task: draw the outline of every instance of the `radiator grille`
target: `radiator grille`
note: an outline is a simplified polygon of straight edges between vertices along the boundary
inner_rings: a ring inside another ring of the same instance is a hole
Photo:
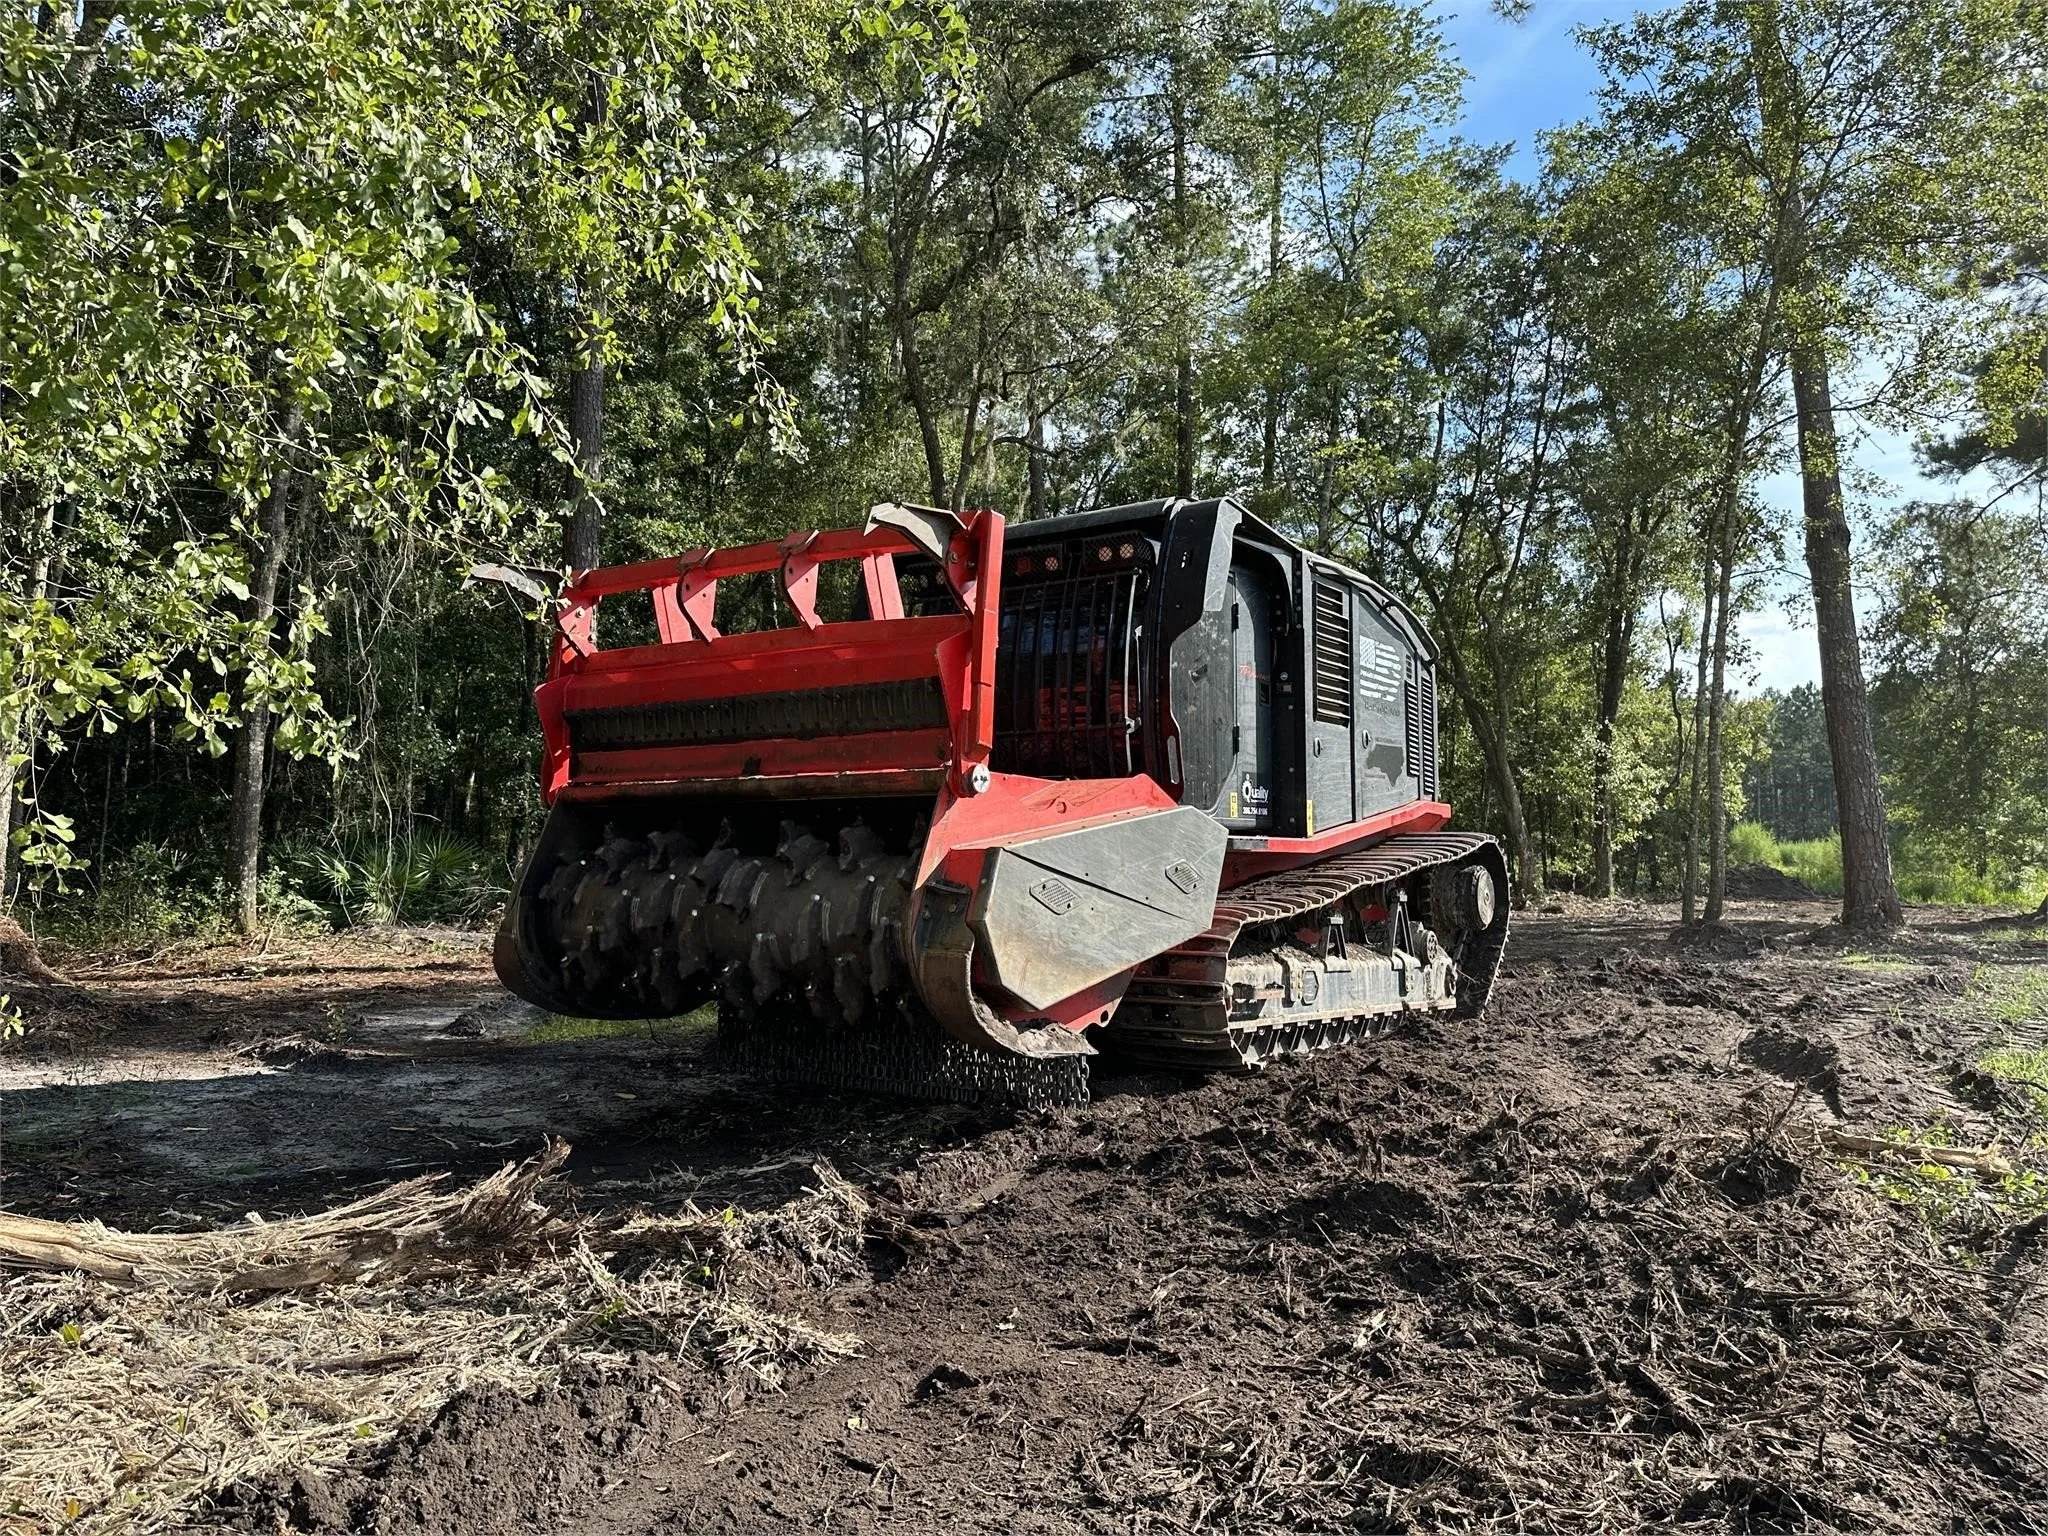
[[[1319,722],[1335,725],[1350,725],[1352,718],[1354,678],[1352,625],[1348,590],[1337,584],[1319,581],[1314,584],[1313,681],[1314,718]]]
[[[1142,621],[1151,573],[1142,564],[1070,576],[1073,558],[1050,562],[1040,553],[1030,574],[1006,581],[999,620],[995,765],[1002,770],[1056,778],[1121,777],[1145,771],[1141,708],[1145,693],[1142,672]]]

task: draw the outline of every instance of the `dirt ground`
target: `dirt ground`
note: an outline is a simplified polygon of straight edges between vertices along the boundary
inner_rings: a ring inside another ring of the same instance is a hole
[[[1487,1019],[1413,1026],[1379,1042],[1242,1077],[1205,1080],[1098,1069],[1089,1106],[1022,1117],[759,1086],[708,1069],[702,1026],[583,1031],[509,1002],[491,985],[482,938],[453,930],[287,943],[68,967],[84,994],[42,999],[42,1028],[0,1054],[0,1210],[161,1230],[321,1209],[428,1169],[474,1177],[559,1135],[574,1146],[564,1199],[584,1210],[772,1209],[830,1163],[872,1201],[862,1263],[803,1302],[809,1322],[861,1340],[856,1357],[793,1372],[773,1391],[684,1352],[574,1369],[534,1393],[477,1387],[334,1470],[283,1472],[232,1489],[190,1517],[200,1530],[426,1533],[1413,1531],[1460,1530],[2048,1531],[2048,1092],[2017,1082],[2048,1046],[2048,938],[1927,911],[1881,952],[1840,944],[1820,903],[1748,900],[1706,941],[1675,944],[1669,908],[1570,902],[1519,920]],[[1832,1132],[1998,1150],[2013,1171],[1986,1178],[1828,1138]]]

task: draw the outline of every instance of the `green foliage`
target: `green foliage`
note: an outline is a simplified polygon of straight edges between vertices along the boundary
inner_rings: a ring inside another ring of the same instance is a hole
[[[1944,905],[1989,906],[2034,906],[2048,888],[2048,878],[2036,877],[2031,883],[2014,885],[1980,873],[1966,865],[1943,857],[1938,851],[1927,851],[1909,838],[1895,860],[1900,894],[1907,901]]]
[[[1778,841],[1767,828],[1756,822],[1738,822],[1730,830],[1728,842],[1728,855],[1731,865],[1778,865],[1783,857]]]
[[[1981,1070],[2020,1089],[2035,1106],[2037,1112],[2048,1116],[2048,1046],[2027,1047],[2018,1045],[2006,1045],[1992,1049],[1980,1057],[1978,1064]]]
[[[1987,894],[2032,890],[2048,880],[2048,602],[2048,528],[2030,513],[1960,503],[1908,505],[1884,527],[1877,544],[1882,598],[1872,621],[1873,697],[1881,723],[1880,740],[1896,833],[1925,869],[1936,873],[1946,888]]]
[[[105,736],[153,712],[170,717],[173,737],[218,756],[240,712],[222,685],[236,669],[273,704],[282,740],[290,749],[334,759],[342,752],[338,730],[313,686],[309,652],[326,627],[309,602],[301,602],[285,627],[283,649],[251,650],[249,629],[235,618],[232,604],[247,596],[245,563],[232,547],[181,541],[159,555],[148,555],[131,530],[101,518],[106,540],[78,561],[89,583],[83,598],[61,603],[48,595],[18,596],[0,586],[0,751],[19,770],[38,748],[61,751],[69,737]],[[32,815],[11,833],[11,849],[25,866],[58,879],[82,868],[71,817],[41,809],[32,792],[22,797]]]
[[[756,69],[755,46],[801,58],[842,35],[885,58],[958,53],[950,12],[816,4],[768,16],[746,0],[612,0],[566,8],[523,0],[431,0],[426,5],[309,7],[294,0],[154,0],[139,7],[12,7],[0,12],[0,498],[0,752],[20,766],[67,744],[66,726],[104,731],[162,709],[210,751],[257,710],[285,753],[344,761],[346,735],[324,710],[309,652],[337,595],[326,570],[303,582],[278,619],[250,592],[265,543],[316,517],[371,550],[405,540],[445,554],[518,540],[551,489],[531,464],[567,461],[545,361],[516,331],[572,294],[608,355],[619,349],[603,317],[629,292],[683,306],[779,433],[780,393],[760,369],[751,210],[712,174],[709,125],[730,114]],[[30,795],[18,850],[34,872],[76,870],[70,826]],[[524,486],[502,467],[527,454]]]
[[[1842,888],[1842,853],[1839,833],[1832,833],[1824,838],[1782,841],[1779,845],[1778,867],[1816,891],[1826,895],[1840,895]]]
[[[2042,1026],[2048,1023],[2048,970],[1984,965],[1972,977],[1966,994],[1978,1004],[1995,1030],[1989,1047],[1980,1054],[1976,1067],[2001,1081],[2014,1085],[2039,1112],[2048,1116],[2048,1043],[2042,1042]]]
[[[1931,1231],[1957,1236],[1988,1235],[2048,1211],[2048,1179],[2032,1168],[2019,1168],[1989,1180],[1969,1171],[1933,1162],[1916,1164],[1845,1165],[1844,1171],[1894,1203],[1912,1209]],[[1940,1123],[1921,1131],[1902,1128],[1891,1132],[1887,1138],[1902,1145],[1944,1146],[1953,1144],[1950,1129]]]
[[[1884,361],[1881,409],[1902,420],[1971,403],[1974,453],[2028,464],[2038,405],[2042,152],[2041,34],[2021,0],[1685,1],[1588,39],[1610,83],[1593,120],[1553,136],[1531,185],[1456,136],[1461,75],[1433,10],[1407,0],[1149,0],[1109,7],[1068,0],[689,0],[310,7],[295,0],[152,0],[141,9],[15,8],[0,19],[0,758],[23,779],[16,859],[83,928],[173,935],[212,922],[221,900],[225,748],[260,706],[284,751],[269,771],[270,911],[329,922],[484,917],[538,829],[531,694],[545,661],[544,618],[454,576],[470,556],[552,566],[563,506],[594,490],[618,561],[852,521],[875,498],[908,494],[1035,516],[1125,498],[1234,489],[1277,525],[1368,570],[1420,610],[1440,645],[1446,786],[1463,822],[1507,834],[1523,886],[1594,883],[1604,842],[1623,886],[1671,891],[1690,830],[1704,574],[1725,543],[1737,616],[1790,542],[1754,492],[1788,458],[1780,368],[1793,330]],[[2008,512],[1914,508],[1874,541],[1873,685],[1904,887],[1949,898],[2034,889],[2048,845],[2035,545]],[[1762,857],[1838,891],[1830,763],[1818,692],[1724,700],[1724,803],[1736,863]],[[603,454],[591,486],[567,456],[562,383],[595,357],[607,364]],[[1754,25],[1771,21],[1805,109],[1796,143],[1763,124]],[[1796,161],[1825,249],[1795,239],[1770,179]],[[277,614],[257,612],[272,514],[288,534]],[[1858,154],[1813,158],[1832,130],[1854,133]]]
[[[2048,888],[2048,880],[2029,885],[2015,885],[1984,877],[1950,859],[1939,850],[1908,836],[1894,846],[1894,867],[1901,898],[1909,902],[1949,905],[2033,905]],[[1825,838],[1777,841],[1775,857],[1764,859],[1825,895],[1840,895],[1842,878],[1839,833]],[[1771,834],[1758,826],[1758,848]]]
[[[50,936],[70,948],[99,952],[157,948],[175,940],[218,935],[221,929],[221,892],[217,872],[198,863],[191,853],[167,841],[137,842],[92,871],[89,880],[74,898],[55,907],[47,926]]]
[[[1760,822],[1779,838],[1808,839],[1825,835],[1835,825],[1835,792],[1819,686],[1804,683],[1784,694],[1767,694],[1773,708],[1766,750],[1757,758],[1745,778],[1745,799]]]
[[[341,848],[288,843],[273,852],[281,899],[310,903],[340,924],[407,922],[476,923],[497,913],[509,892],[502,861],[484,848],[442,832],[421,832],[402,844],[358,842]]]

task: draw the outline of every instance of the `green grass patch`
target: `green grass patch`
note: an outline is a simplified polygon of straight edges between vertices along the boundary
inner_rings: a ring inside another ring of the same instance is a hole
[[[2026,1090],[2034,1101],[2038,1112],[2048,1116],[2048,1046],[2030,1048],[2014,1045],[2004,1045],[1989,1050],[1979,1060],[1979,1068],[1992,1076]]]
[[[1782,853],[1778,840],[1765,826],[1755,822],[1740,822],[1730,830],[1728,841],[1728,858],[1731,866],[1762,864],[1775,866],[1780,864]]]
[[[620,1020],[583,1018],[554,1014],[542,1019],[521,1036],[522,1043],[543,1044],[635,1037],[669,1040],[705,1032],[716,1027],[715,1005],[707,1004],[686,1015],[660,1020]]]
[[[2037,1113],[2048,1117],[2048,969],[1979,965],[1965,993],[1976,1002],[1986,1020],[1996,1026],[1990,1044],[1978,1055],[1977,1069],[2023,1090],[2032,1100]]]
[[[1889,953],[1850,951],[1839,956],[1836,963],[1852,968],[1894,974],[1911,972],[1922,968],[1922,963],[1913,959]]]
[[[1911,902],[1947,905],[2032,907],[2042,898],[2039,882],[2014,883],[1979,875],[1958,866],[1938,863],[1923,864],[1909,857],[1901,860],[1894,873],[1902,899]]]
[[[1902,899],[1913,903],[1974,906],[2035,906],[2048,890],[2048,872],[2026,871],[2016,878],[1980,874],[1948,857],[1919,846],[1909,836],[1894,852],[1894,877]],[[1841,841],[1838,833],[1819,839],[1781,841],[1758,822],[1742,822],[1732,828],[1728,837],[1730,865],[1763,864],[1773,866],[1822,894],[1839,897],[1843,889]]]
[[[1991,1015],[1994,1020],[2009,1027],[2020,1027],[2048,1019],[2048,972],[2029,970],[2009,979],[2003,979],[1991,989]]]
[[[2001,928],[1986,928],[1972,933],[1971,941],[1976,944],[2011,946],[2017,947],[2032,945],[2048,946],[2048,930],[2041,927],[2021,925]]]
[[[1838,833],[1825,838],[1781,842],[1776,866],[1816,891],[1826,895],[1839,896],[1843,888],[1841,843]]]
[[[1913,1209],[1931,1229],[1943,1230],[1965,1229],[1988,1224],[1995,1228],[2048,1211],[2048,1183],[2033,1169],[2021,1169],[1992,1182],[1971,1173],[1932,1163],[1883,1170],[1852,1163],[1840,1165],[1848,1176],[1893,1202]]]
[[[1730,829],[1728,844],[1730,866],[1761,864],[1775,867],[1825,895],[1840,895],[1842,890],[1842,860],[1839,833],[1820,839],[1780,841],[1769,829],[1757,822],[1740,822]]]
[[[1920,962],[1892,955],[1860,952],[1848,952],[1839,957],[1837,963],[1844,966],[1884,974],[1900,974],[1921,970]]]

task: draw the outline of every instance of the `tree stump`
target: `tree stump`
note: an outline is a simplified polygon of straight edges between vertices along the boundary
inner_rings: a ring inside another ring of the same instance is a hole
[[[64,979],[42,961],[32,940],[16,922],[0,914],[0,979],[13,979],[46,986],[65,986]]]

